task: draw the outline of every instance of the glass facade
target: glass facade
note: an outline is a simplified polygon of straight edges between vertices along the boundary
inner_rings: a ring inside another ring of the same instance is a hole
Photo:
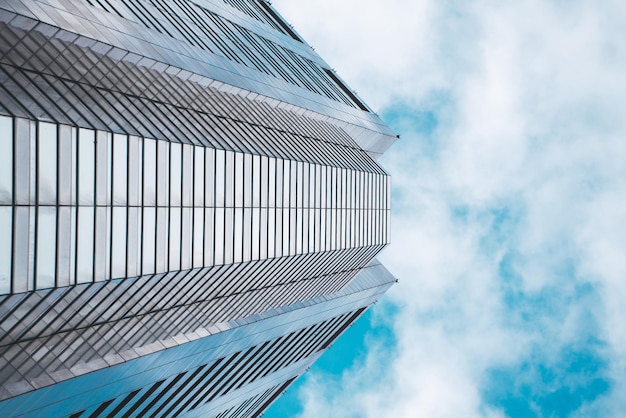
[[[389,242],[390,178],[375,159],[396,139],[392,133],[264,0],[94,0],[62,1],[0,0],[0,410],[3,416],[254,416],[264,410],[329,344],[395,281],[374,258]]]

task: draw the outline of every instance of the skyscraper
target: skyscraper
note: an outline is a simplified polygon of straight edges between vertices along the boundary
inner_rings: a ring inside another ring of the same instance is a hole
[[[389,177],[375,160],[396,140],[392,132],[269,5],[261,0],[0,0],[0,410],[2,416],[82,417],[179,416],[256,417],[340,335],[370,305],[395,281],[375,257],[388,243]]]

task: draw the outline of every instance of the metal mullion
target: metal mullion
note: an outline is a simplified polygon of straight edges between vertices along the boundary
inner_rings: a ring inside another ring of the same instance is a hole
[[[37,108],[35,112],[24,104],[22,100],[16,99],[20,104],[29,114],[29,119],[34,120],[38,120],[44,115],[49,117],[48,112],[44,111],[44,107],[36,100],[32,93],[32,89],[25,88],[24,83],[20,83],[16,78],[16,76],[26,79],[26,85],[32,85],[32,83],[21,70],[17,68],[13,68],[13,73],[11,73],[1,66],[4,73],[7,77],[19,91],[19,93],[27,96],[31,101],[31,107],[33,103]],[[6,88],[6,83],[3,82],[2,85],[5,90],[9,91],[12,97],[16,97]],[[35,114],[39,114],[40,116],[36,118]]]
[[[163,34],[164,30],[166,34],[173,38],[173,37],[162,25],[145,7],[140,1],[132,0],[125,0],[126,4],[131,3],[136,10],[134,10],[129,6],[129,10],[137,17],[142,24],[149,29],[153,29]],[[151,24],[146,23],[151,21]],[[141,16],[138,16],[140,12]]]
[[[252,351],[254,347],[251,347],[243,353],[240,351],[231,356],[214,375],[216,381],[206,390],[207,385],[213,381],[211,380],[191,397],[191,401],[195,401],[191,407],[190,410],[194,409],[205,399],[208,394],[212,392],[225,376],[227,376],[235,370],[238,366],[239,361],[244,358]],[[175,416],[179,415],[182,410],[187,407],[190,402],[188,402],[176,412]],[[223,371],[236,359],[238,360],[233,365],[229,367],[227,371]]]
[[[201,49],[206,49],[202,46],[202,42],[198,42],[198,40],[193,36],[191,32],[187,32],[182,24],[179,20],[180,18],[173,13],[168,6],[161,2],[161,0],[149,0],[152,4],[159,12],[163,16],[167,22],[169,22],[172,28],[176,29],[186,42]],[[154,3],[159,3],[158,5]]]
[[[201,23],[200,28],[204,29],[204,32],[208,39],[212,41],[216,48],[220,51],[222,56],[225,58],[243,65],[247,66],[243,60],[234,53],[234,49],[225,39],[223,32],[215,29],[220,25],[216,21],[213,13],[202,8],[202,10],[215,25],[215,27],[204,23],[204,19],[199,18],[198,22]],[[222,32],[221,34],[217,32]]]
[[[3,80],[2,73],[6,74],[4,71],[3,65],[0,64],[0,92],[5,93],[0,95],[0,103],[5,110],[14,118],[21,118],[33,120],[37,120],[29,109],[22,105],[22,104],[12,92],[6,88],[7,81]],[[15,162],[15,157],[13,159]]]
[[[166,400],[162,402],[159,406],[150,416],[150,418],[154,418],[160,415],[159,414],[184,388],[194,381],[195,377],[208,365],[204,364],[198,367],[197,367],[195,371],[185,379],[185,381],[179,385],[176,389]],[[168,415],[166,413],[160,416]],[[178,403],[174,403],[175,406]]]

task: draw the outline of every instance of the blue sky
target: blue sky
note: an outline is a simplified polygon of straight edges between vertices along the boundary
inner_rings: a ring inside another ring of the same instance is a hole
[[[274,5],[359,94],[402,138],[381,160],[394,178],[392,244],[380,258],[400,282],[267,412],[266,417],[564,417],[623,416],[626,409],[626,139],[626,4],[619,1],[551,0],[488,1],[378,0],[274,0]]]

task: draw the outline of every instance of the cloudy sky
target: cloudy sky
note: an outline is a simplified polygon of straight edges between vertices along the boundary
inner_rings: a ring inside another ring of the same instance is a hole
[[[381,258],[400,282],[347,335],[265,415],[269,417],[555,417],[624,416],[626,409],[626,4],[621,0],[520,0],[516,2],[432,0],[274,0],[273,4],[360,95],[402,138],[381,160],[394,178],[392,243]]]

